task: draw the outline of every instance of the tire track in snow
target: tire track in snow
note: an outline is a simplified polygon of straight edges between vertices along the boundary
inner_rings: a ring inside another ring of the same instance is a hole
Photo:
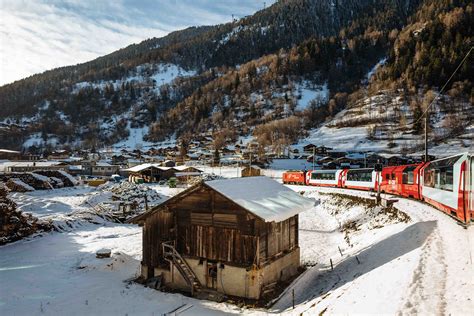
[[[446,288],[447,268],[443,245],[438,227],[429,236],[422,248],[419,262],[417,267],[414,271],[413,277],[408,289],[408,294],[406,301],[398,315],[409,314],[431,314],[444,315],[446,310],[446,305],[445,296]]]

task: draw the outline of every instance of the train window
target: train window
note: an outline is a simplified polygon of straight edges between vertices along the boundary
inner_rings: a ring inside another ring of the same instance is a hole
[[[431,163],[425,168],[424,173],[424,186],[440,189],[449,191],[453,191],[454,183],[454,172],[453,168],[455,163],[458,161],[461,156],[456,156],[454,157],[436,161]]]
[[[356,181],[371,182],[372,180],[372,170],[370,169],[366,170],[349,170],[347,174],[347,180],[350,181]]]
[[[414,171],[416,167],[414,166],[410,166],[408,167],[407,167],[403,170],[402,181],[403,184],[414,184]]]
[[[391,175],[387,173],[385,176],[385,180],[387,180],[387,181],[391,179],[390,176]]]
[[[335,172],[323,172],[319,173],[311,173],[311,179],[318,180],[335,180]]]

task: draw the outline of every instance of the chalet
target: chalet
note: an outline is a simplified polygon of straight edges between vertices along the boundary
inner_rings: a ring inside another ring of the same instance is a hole
[[[303,151],[307,153],[312,153],[314,149],[315,151],[317,147],[317,146],[313,144],[307,144],[309,145],[305,145],[303,148]]]
[[[0,172],[8,173],[17,172],[32,172],[38,170],[59,170],[68,171],[68,164],[56,161],[13,161],[11,162],[5,162],[0,165]]]
[[[182,165],[184,166],[179,166],[172,168],[176,171],[175,176],[179,181],[184,182],[189,182],[192,178],[201,176],[202,171],[194,167],[188,166]]]
[[[253,165],[249,166],[248,166],[242,169],[241,174],[242,177],[247,177],[258,176],[262,175],[261,172],[261,168],[257,166]]]
[[[343,157],[347,155],[347,152],[331,150],[329,151],[327,151],[327,156],[334,158],[338,158]]]
[[[20,152],[6,149],[0,149],[0,160],[20,160],[22,156]]]
[[[70,152],[66,150],[62,149],[63,150],[57,150],[53,151],[50,155],[47,156],[48,160],[61,160],[66,159],[70,157]]]
[[[161,166],[168,167],[174,167],[176,165],[175,161],[171,160],[166,160],[162,162],[161,165]]]
[[[321,147],[316,147],[315,150],[315,154],[318,155],[327,155],[330,150],[332,150],[332,148],[323,146],[319,146]]]
[[[159,278],[164,285],[171,288],[189,291],[193,296],[202,297],[202,293],[210,293],[255,299],[261,298],[265,289],[279,281],[288,279],[295,275],[300,264],[300,252],[298,244],[298,214],[314,205],[312,201],[302,196],[271,179],[266,177],[248,177],[200,182],[159,205],[129,221],[143,226],[143,249],[141,274],[144,279]]]
[[[92,175],[101,176],[110,176],[114,174],[118,174],[120,169],[120,166],[116,165],[112,165],[107,162],[104,162],[100,161],[95,163],[91,166]]]

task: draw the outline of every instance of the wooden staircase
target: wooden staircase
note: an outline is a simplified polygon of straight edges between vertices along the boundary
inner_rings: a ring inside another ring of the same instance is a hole
[[[164,258],[173,264],[178,270],[190,287],[191,291],[191,295],[194,296],[200,292],[202,288],[202,286],[200,282],[186,261],[178,252],[175,248],[172,242],[166,242],[162,244],[163,250],[163,254]]]

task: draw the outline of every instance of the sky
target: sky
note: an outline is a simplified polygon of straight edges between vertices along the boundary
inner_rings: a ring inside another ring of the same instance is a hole
[[[251,14],[274,2],[273,0],[122,0],[0,0],[0,86],[52,68],[85,62],[131,44],[153,37],[162,37],[170,32],[191,26],[204,25],[212,25],[231,21],[233,13],[236,19]]]

